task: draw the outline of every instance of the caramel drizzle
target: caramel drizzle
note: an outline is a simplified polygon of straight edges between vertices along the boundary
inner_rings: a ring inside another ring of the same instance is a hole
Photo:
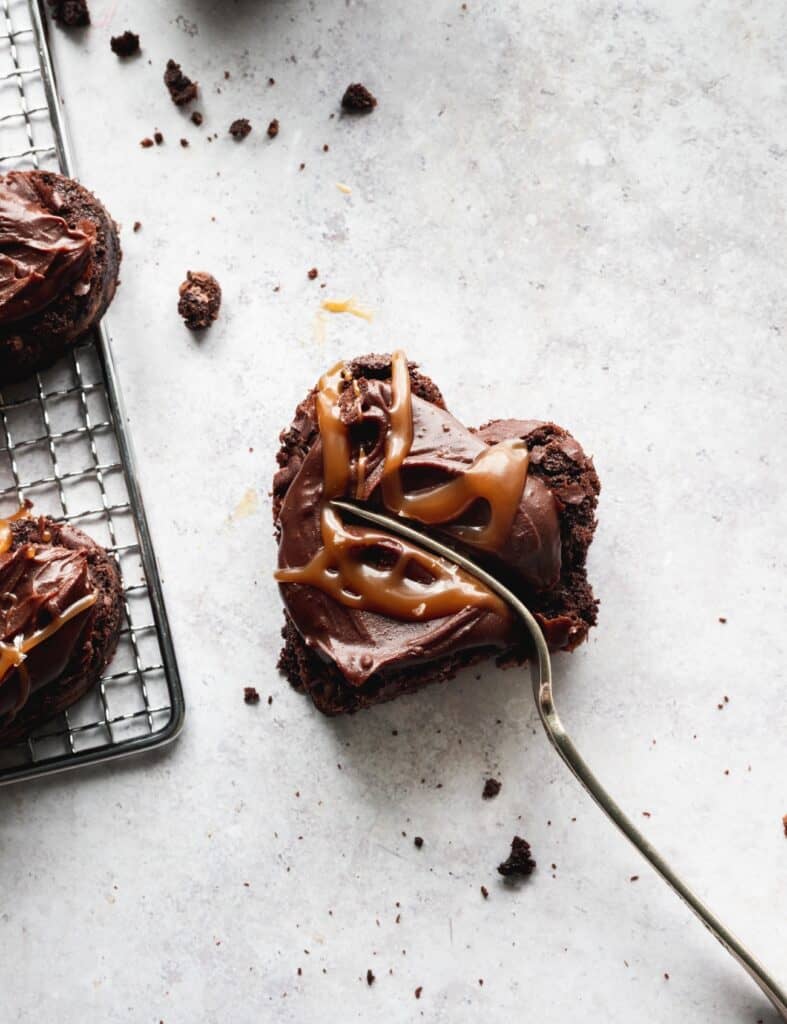
[[[458,538],[485,550],[494,551],[501,549],[509,534],[525,485],[529,464],[529,451],[522,440],[508,440],[486,448],[479,454],[467,470],[449,482],[410,494],[404,493],[400,475],[403,464],[412,447],[413,429],[410,380],[406,357],[402,351],[397,351],[392,358],[392,403],[390,408],[391,428],[386,440],[385,462],[382,479],[383,500],[389,510],[429,525],[449,524],[479,499],[485,500],[491,512],[488,524],[480,526],[449,525],[445,529]]]
[[[68,622],[94,605],[97,599],[97,593],[92,593],[76,601],[45,626],[26,637],[20,634],[11,642],[0,641],[0,685],[2,685],[9,673],[16,669],[20,677],[19,696],[15,706],[11,712],[12,718],[27,701],[30,691],[30,677],[24,663],[29,653],[56,633]],[[0,555],[7,553],[11,548],[13,541],[11,523],[31,516],[28,509],[24,506],[11,516],[0,520]],[[27,557],[35,557],[35,548],[30,546]]]
[[[68,622],[94,605],[98,595],[94,592],[76,601],[45,626],[26,637],[20,634],[11,643],[0,641],[0,683],[7,671],[21,667],[29,653],[56,633]]]
[[[367,528],[348,529],[327,502],[346,493],[351,476],[355,477],[356,498],[361,492],[366,470],[366,455],[362,450],[353,468],[349,435],[339,407],[342,382],[348,379],[347,368],[340,362],[319,379],[316,400],[317,416],[323,451],[323,504],[319,515],[323,546],[306,566],[278,570],[274,575],[279,582],[314,585],[345,606],[372,611],[407,621],[424,621],[449,616],[470,607],[485,608],[505,615],[505,603],[464,571],[398,538]],[[463,475],[445,484],[410,495],[404,495],[400,472],[413,443],[413,415],[409,373],[405,353],[397,350],[392,359],[390,422],[382,478],[383,500],[391,510],[429,524],[445,523],[457,517],[479,498],[486,499],[492,512],[487,526],[450,526],[455,535],[491,550],[503,543],[510,529],[525,484],[529,455],[522,442],[506,442],[483,451]],[[383,568],[366,563],[362,554],[376,546],[394,555],[394,565]],[[430,577],[428,583],[413,579],[408,575],[416,565]]]

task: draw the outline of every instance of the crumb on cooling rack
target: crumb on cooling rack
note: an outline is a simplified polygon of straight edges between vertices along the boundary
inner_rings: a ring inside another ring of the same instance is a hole
[[[139,35],[129,30],[125,30],[121,35],[111,37],[110,46],[113,53],[120,57],[124,58],[132,56],[140,52]]]
[[[180,65],[170,58],[167,63],[164,77],[164,81],[173,102],[178,106],[182,106],[192,102],[198,95],[198,83],[194,82],[183,73]]]
[[[186,280],[180,285],[179,293],[178,312],[184,320],[187,327],[191,330],[200,330],[208,328],[217,319],[221,303],[221,288],[216,279],[209,273],[188,271]]]
[[[536,867],[536,862],[532,859],[530,844],[524,839],[518,836],[514,836],[511,843],[511,851],[508,858],[499,865],[497,869],[500,874],[505,877],[529,876]]]
[[[341,101],[342,108],[345,112],[352,113],[369,113],[377,106],[377,100],[367,88],[361,83],[352,83],[347,87]]]
[[[483,799],[492,799],[498,795],[502,787],[502,783],[498,780],[490,777],[485,782],[482,794]]]
[[[57,24],[66,27],[82,27],[90,25],[91,21],[87,0],[48,0],[52,15]]]
[[[240,118],[233,121],[229,128],[229,134],[231,134],[236,141],[240,141],[246,138],[252,130],[252,126],[248,119],[244,118]]]
[[[248,705],[254,705],[258,704],[260,700],[260,695],[254,686],[244,687],[244,702]]]
[[[278,119],[274,118],[270,122],[267,129],[267,133],[268,137],[272,139],[276,137],[279,133],[279,127],[280,127]]]

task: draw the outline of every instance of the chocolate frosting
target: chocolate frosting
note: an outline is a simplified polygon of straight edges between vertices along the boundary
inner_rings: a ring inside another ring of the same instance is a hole
[[[348,607],[315,586],[289,582],[281,587],[288,613],[308,645],[335,664],[351,686],[362,686],[375,672],[440,658],[458,651],[477,648],[505,649],[518,640],[513,620],[507,610],[470,606],[450,615],[425,621],[403,621],[372,611]],[[437,487],[467,472],[490,444],[526,436],[538,424],[506,420],[499,438],[471,432],[443,408],[412,395],[412,443],[400,469],[404,493],[415,493]],[[508,535],[494,553],[484,548],[482,558],[504,570],[522,592],[549,589],[560,579],[561,545],[557,502],[539,477],[528,474]],[[350,487],[350,496],[384,508],[383,491],[386,445],[391,425],[392,387],[388,381],[362,379],[343,389],[339,402],[341,418],[348,428],[355,475]],[[317,436],[285,494],[279,516],[280,534],[279,569],[291,569],[308,564],[322,548],[321,511],[324,496],[322,438]],[[456,527],[486,523],[490,510],[475,502],[450,523],[429,527],[455,540]],[[473,548],[472,533],[463,528],[461,546]]]
[[[52,213],[43,206],[36,190],[24,175],[11,172],[0,181],[0,323],[14,322],[41,311],[72,286],[81,287],[78,283],[88,269],[95,238],[95,226],[87,221],[81,222],[77,228],[71,228],[64,219]]]
[[[88,562],[85,552],[56,546],[38,546],[23,543],[0,556],[0,642],[11,645],[21,637],[26,638],[54,622],[78,601],[89,596],[91,591],[88,573]],[[87,609],[61,625],[46,639],[30,651],[20,667],[7,666],[0,657],[0,722],[6,724],[25,701],[25,695],[49,684],[62,675],[78,645],[91,614]]]

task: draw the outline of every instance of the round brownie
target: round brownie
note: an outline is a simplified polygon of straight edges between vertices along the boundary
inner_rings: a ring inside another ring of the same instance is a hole
[[[52,364],[96,325],[114,297],[122,253],[115,224],[100,201],[79,183],[51,171],[12,172],[0,177],[0,389]]]
[[[41,724],[71,706],[95,684],[115,652],[122,618],[122,587],[116,562],[102,547],[80,530],[45,517],[22,514],[9,520],[0,520],[0,746],[23,739]]]

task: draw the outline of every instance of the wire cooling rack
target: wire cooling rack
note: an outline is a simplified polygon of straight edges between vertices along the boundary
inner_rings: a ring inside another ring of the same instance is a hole
[[[0,784],[128,755],[174,740],[183,723],[184,702],[154,555],[139,489],[106,328],[101,327],[92,339],[79,345],[54,367],[21,384],[0,389],[0,516],[14,512],[25,499],[32,500],[36,512],[78,525],[114,554],[123,580],[124,618],[117,653],[98,685],[77,704],[22,743],[0,750]],[[0,0],[0,171],[39,168],[74,174],[48,45],[42,0]]]

